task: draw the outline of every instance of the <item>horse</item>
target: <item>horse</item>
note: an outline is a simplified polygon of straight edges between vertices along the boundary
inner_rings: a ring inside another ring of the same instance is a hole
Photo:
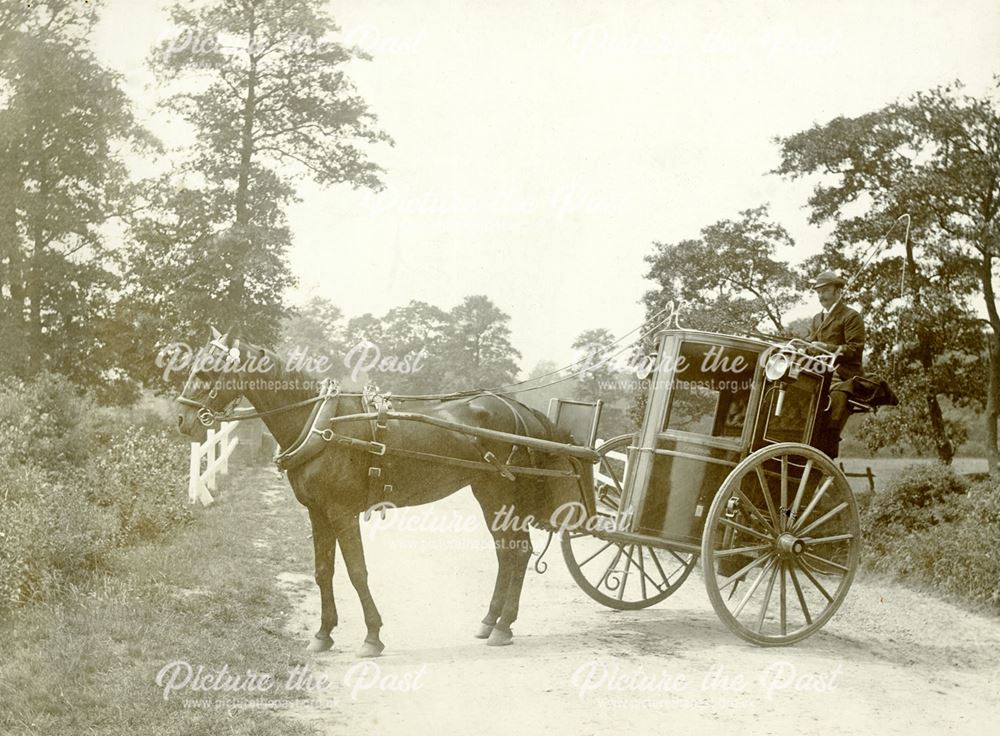
[[[338,616],[332,585],[336,550],[339,546],[350,580],[359,597],[367,632],[358,656],[377,657],[385,648],[379,634],[384,623],[369,588],[359,517],[373,506],[372,475],[383,493],[376,501],[401,508],[440,500],[468,486],[482,510],[494,542],[497,570],[493,592],[484,617],[473,635],[494,647],[513,644],[512,626],[517,619],[522,588],[532,549],[527,523],[552,532],[551,518],[560,508],[585,503],[591,465],[559,453],[539,452],[491,437],[481,439],[450,428],[453,424],[505,433],[570,445],[574,438],[553,425],[544,415],[505,395],[483,392],[426,397],[391,397],[391,402],[405,401],[413,416],[435,424],[386,419],[379,442],[371,434],[380,431],[367,421],[351,421],[330,429],[336,418],[365,413],[370,408],[365,395],[327,391],[326,415],[318,420],[315,410],[323,395],[317,379],[284,363],[274,351],[228,336],[211,327],[212,335],[200,354],[211,359],[192,362],[190,374],[179,398],[178,428],[184,435],[203,440],[205,428],[220,419],[236,419],[232,409],[245,396],[285,454],[301,445],[303,436],[323,445],[319,451],[286,471],[295,498],[308,509],[315,556],[315,579],[321,600],[320,626],[306,648],[313,653],[331,649]],[[513,464],[542,468],[540,476],[515,475],[507,469]],[[528,522],[495,524],[499,517]]]

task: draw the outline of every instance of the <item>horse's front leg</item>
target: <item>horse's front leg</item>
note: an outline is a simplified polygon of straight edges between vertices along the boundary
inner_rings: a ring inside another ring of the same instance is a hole
[[[336,536],[332,526],[323,512],[309,508],[309,514],[313,532],[313,540],[315,560],[315,580],[320,592],[321,606],[321,621],[319,629],[308,645],[308,650],[312,652],[321,652],[331,649],[333,642],[330,631],[337,625],[337,615],[332,583],[335,563],[336,547]]]
[[[360,657],[372,657],[380,655],[385,648],[379,637],[382,621],[368,586],[368,574],[357,514],[346,514],[339,517],[336,525],[337,537],[350,580],[358,595],[362,606],[368,634],[359,653]]]

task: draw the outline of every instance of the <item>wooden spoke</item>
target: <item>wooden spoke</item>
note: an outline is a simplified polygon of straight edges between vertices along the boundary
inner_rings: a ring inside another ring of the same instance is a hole
[[[781,565],[780,559],[777,564],[773,567],[765,593],[764,600],[759,613],[757,624],[757,632],[761,633],[773,590],[775,581]]]
[[[841,512],[849,506],[849,502],[845,501],[839,504],[833,509],[812,523],[804,529],[797,531],[797,536],[804,536],[814,529],[820,526]]]
[[[780,503],[780,511],[782,512],[781,525],[781,530],[784,531],[787,525],[788,497],[789,463],[787,454],[781,456]]]
[[[797,566],[807,577],[827,600],[827,601],[832,602],[833,598],[826,590],[807,567],[799,561]]]
[[[735,493],[746,506],[746,510],[763,526],[765,530],[771,532],[772,536],[776,536],[778,532],[776,528],[771,525],[764,517],[756,507],[739,488],[734,488]]]
[[[602,547],[600,549],[578,565],[581,568],[599,555],[614,543],[609,541]],[[584,535],[577,535],[580,536],[586,536]]]
[[[791,525],[795,518],[805,491],[806,486],[814,464],[811,458],[805,465],[789,515],[789,524]]]
[[[818,562],[830,566],[845,573],[849,572],[846,566],[840,564],[808,552],[804,552],[802,557],[807,557]]]
[[[808,546],[813,546],[828,543],[851,540],[855,538],[853,534],[846,533],[844,534],[835,535],[819,538],[808,538],[801,540]]]
[[[639,559],[640,580],[642,595],[643,599],[647,598],[646,577],[647,579],[643,560],[644,550],[641,546],[638,551]]]
[[[807,624],[812,624],[812,619],[803,592],[796,576],[794,566],[789,566],[788,569],[796,594]]]
[[[765,545],[759,545],[744,547],[723,550],[714,552],[716,557],[726,557],[736,555],[748,554],[761,551],[769,550],[773,548],[773,544],[767,544]]]
[[[621,579],[621,584],[618,590],[617,596],[619,601],[622,600],[627,582],[627,578],[630,571],[630,567],[632,560],[631,554],[629,552],[625,552],[625,569]]]
[[[783,560],[779,562],[780,572],[780,628],[782,636],[787,636],[787,631],[786,593],[787,595],[786,584],[786,567]]]
[[[765,500],[772,523],[772,527],[776,532],[781,530],[781,526],[779,517],[773,503],[771,496],[770,488],[763,470],[762,466],[758,465],[754,469]]]
[[[796,521],[793,530],[802,526],[811,513],[833,483],[833,477],[828,475],[824,480],[811,500],[802,513]]]
[[[767,536],[763,533],[727,518],[724,518],[720,520],[722,524],[744,532],[773,543],[773,538]]]
[[[769,557],[768,562],[764,569],[760,571],[759,575],[756,578],[737,606],[732,612],[733,618],[738,618],[742,611],[753,595],[759,587],[763,579],[771,568],[775,561],[773,557]]]
[[[756,558],[731,576],[727,582],[720,586],[719,591],[724,590],[737,582],[749,571],[763,563],[771,559],[771,555],[767,555]]]

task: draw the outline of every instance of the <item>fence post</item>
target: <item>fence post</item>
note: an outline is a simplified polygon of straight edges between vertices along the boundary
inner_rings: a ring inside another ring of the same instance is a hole
[[[200,473],[200,466],[201,446],[193,441],[190,446],[189,481],[189,502],[193,503],[197,500],[199,495]]]
[[[215,465],[217,454],[216,445],[217,447],[216,431],[213,429],[208,429],[206,443],[206,460],[207,458],[205,477],[205,485],[211,492],[216,490],[215,474],[216,470]]]
[[[224,476],[228,474],[229,455],[231,451],[230,444],[230,435],[232,434],[235,422],[224,422],[220,434],[220,451],[221,460],[219,470],[220,474]]]

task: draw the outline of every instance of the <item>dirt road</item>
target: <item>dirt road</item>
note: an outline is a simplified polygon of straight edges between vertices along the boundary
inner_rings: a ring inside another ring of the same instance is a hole
[[[761,650],[734,637],[715,617],[697,570],[675,596],[653,608],[637,612],[614,612],[594,603],[572,582],[555,541],[546,558],[550,568],[543,576],[529,571],[513,646],[495,649],[472,637],[492,590],[495,561],[485,523],[470,493],[466,491],[434,506],[393,511],[387,520],[364,525],[371,588],[384,620],[385,655],[374,661],[354,657],[365,635],[360,606],[339,558],[334,581],[340,619],[332,652],[301,656],[316,691],[308,706],[297,703],[285,713],[289,719],[309,722],[330,733],[402,735],[557,733],[596,734],[670,732],[707,734],[828,733],[932,734],[989,732],[1000,719],[1000,620],[975,615],[892,584],[859,577],[841,611],[815,636],[793,647]],[[286,571],[277,582],[287,590],[292,606],[291,628],[305,645],[317,625],[319,606],[310,568]],[[277,480],[262,492],[278,513],[303,513],[289,503],[287,486]],[[536,550],[545,536],[533,533]]]

